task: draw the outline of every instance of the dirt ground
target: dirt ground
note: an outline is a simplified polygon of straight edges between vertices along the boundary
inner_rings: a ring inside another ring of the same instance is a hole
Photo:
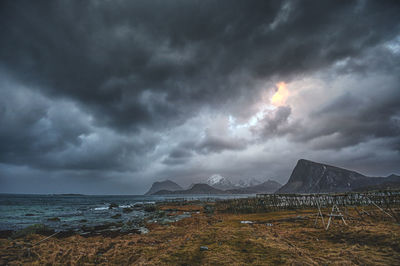
[[[0,265],[18,265],[22,264],[35,265],[57,264],[70,265],[91,265],[95,264],[112,265],[269,265],[281,264],[302,265],[330,264],[339,265],[400,265],[400,224],[376,210],[373,216],[366,215],[360,216],[353,210],[349,210],[350,217],[346,217],[347,226],[339,219],[333,220],[329,230],[324,230],[321,219],[315,226],[315,210],[285,211],[251,214],[207,213],[201,205],[187,205],[185,206],[162,206],[161,209],[176,209],[178,214],[182,211],[192,211],[192,217],[167,225],[163,225],[155,223],[146,225],[151,231],[147,234],[139,234],[121,235],[113,238],[100,236],[84,237],[77,235],[62,238],[52,237],[38,244],[46,236],[32,235],[17,239],[0,239]],[[246,220],[252,223],[241,223]],[[329,210],[324,210],[326,215]]]

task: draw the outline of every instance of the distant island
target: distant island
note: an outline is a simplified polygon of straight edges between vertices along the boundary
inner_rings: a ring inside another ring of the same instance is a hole
[[[72,193],[65,193],[63,194],[55,194],[53,195],[66,196],[86,196],[84,194]]]

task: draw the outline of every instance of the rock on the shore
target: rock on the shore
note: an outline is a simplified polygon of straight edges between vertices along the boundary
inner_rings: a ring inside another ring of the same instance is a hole
[[[148,212],[152,212],[156,211],[156,207],[151,205],[150,206],[146,206],[144,209],[144,211]]]
[[[133,211],[133,208],[129,207],[125,208],[124,207],[122,211],[124,212],[122,213],[129,213]]]
[[[115,203],[110,203],[109,205],[109,209],[117,208],[120,206]]]

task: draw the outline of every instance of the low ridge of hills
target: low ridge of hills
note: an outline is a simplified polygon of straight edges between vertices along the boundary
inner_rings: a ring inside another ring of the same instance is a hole
[[[183,190],[183,188],[176,183],[170,180],[166,180],[164,181],[158,182],[154,182],[148,192],[145,193],[145,195],[151,195],[157,192],[162,190],[171,191],[176,191]]]

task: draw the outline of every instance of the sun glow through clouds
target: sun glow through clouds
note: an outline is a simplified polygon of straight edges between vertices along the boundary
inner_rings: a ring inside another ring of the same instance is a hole
[[[277,108],[277,107],[286,105],[287,100],[289,95],[289,91],[285,82],[280,82],[276,84],[277,90],[274,94],[270,99],[270,103],[265,103],[269,101],[263,97],[262,101],[259,107],[259,111],[249,118],[248,122],[241,124],[237,124],[236,120],[231,114],[228,118],[229,128],[232,131],[242,128],[247,128],[252,127],[258,124],[258,122],[262,120],[267,114]]]
[[[284,82],[279,82],[281,83],[277,83],[276,85],[278,89],[274,95],[272,96],[271,101],[272,104],[277,107],[282,106],[286,104],[286,101],[289,95],[289,92],[286,86],[286,83]]]

